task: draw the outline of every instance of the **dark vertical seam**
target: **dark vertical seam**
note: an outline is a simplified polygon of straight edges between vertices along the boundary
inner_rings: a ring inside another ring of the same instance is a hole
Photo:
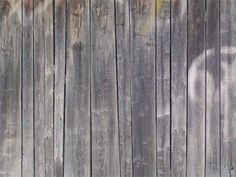
[[[218,82],[219,86],[219,134],[220,138],[219,147],[220,152],[219,157],[219,167],[220,177],[222,176],[221,167],[222,166],[221,163],[221,157],[222,149],[221,145],[222,141],[221,126],[221,9],[220,11],[221,7],[221,2],[222,1],[218,0],[218,9],[219,7],[218,11],[219,15],[218,16],[219,20],[218,21],[219,25],[218,23],[219,31],[218,30],[219,39],[219,64],[218,68],[219,66],[219,84]]]
[[[156,53],[157,49],[157,1],[155,0],[154,6],[155,6],[154,20],[156,21],[154,21],[155,27],[155,39],[154,43],[155,41],[154,55],[155,59],[154,57],[154,99],[155,97],[154,104],[155,108],[154,109],[155,113],[154,111],[155,121],[155,157],[156,155],[155,160],[156,162],[155,167],[155,171],[156,169],[155,173],[157,177],[158,175],[158,160],[157,155],[158,157],[157,150],[157,84],[156,86],[157,80],[157,67],[156,69],[157,61],[157,51]]]
[[[35,129],[35,38],[34,40],[35,34],[35,0],[31,0],[33,1],[33,9],[32,7],[33,15],[33,169],[34,177],[36,176],[35,168],[36,164],[35,165],[36,160],[35,143],[35,138],[36,134]]]
[[[119,74],[118,68],[117,51],[117,33],[116,22],[117,18],[116,9],[116,0],[113,0],[114,8],[114,20],[115,42],[114,40],[115,44],[115,64],[116,70],[115,68],[116,74],[116,93],[117,91],[116,95],[117,99],[116,98],[117,108],[117,112],[118,128],[118,147],[119,151],[118,149],[119,155],[119,171],[120,175],[119,176],[121,177],[121,154],[120,156],[121,152],[120,150],[121,146],[120,148],[121,145],[120,140],[121,142],[120,137],[120,114],[119,110],[120,112],[119,102],[120,104],[119,99],[119,83],[118,72]]]
[[[169,27],[170,27],[169,31],[170,35],[169,33],[170,38],[169,45],[170,54],[169,63],[170,66],[168,67],[170,68],[169,73],[170,77],[169,86],[170,95],[169,96],[169,101],[170,107],[169,105],[170,113],[170,177],[173,175],[171,175],[172,167],[172,86],[171,88],[172,84],[172,71],[171,73],[172,69],[172,49],[171,45],[172,39],[172,27],[171,29],[172,25],[172,1],[170,1],[170,20]]]
[[[204,61],[205,67],[204,71],[205,87],[205,105],[205,120],[204,135],[204,145],[204,176],[206,177],[206,165],[207,167],[206,159],[206,155],[207,149],[206,145],[207,141],[207,108],[208,110],[207,101],[207,71],[208,67],[207,62],[207,55],[206,50],[207,52],[208,36],[207,38],[208,32],[208,19],[207,21],[208,11],[207,0],[204,0]]]
[[[131,15],[131,0],[128,1],[129,17],[129,68],[130,70],[129,75],[130,83],[129,87],[130,91],[129,89],[130,99],[130,116],[131,116],[130,118],[131,132],[130,131],[131,135],[131,176],[134,177],[133,159],[133,129],[132,112],[132,48],[131,50],[132,39],[131,34],[132,36]]]
[[[21,22],[22,20],[21,27],[21,65],[19,66],[21,66],[20,70],[21,74],[20,78],[21,76],[21,177],[23,177],[23,161],[24,155],[23,157],[24,153],[23,150],[24,144],[23,139],[24,141],[23,134],[23,126],[24,128],[23,122],[24,118],[23,117],[24,113],[23,115],[24,108],[23,103],[23,83],[24,85],[23,78],[24,78],[23,75],[23,65],[24,67],[23,61],[24,63],[23,54],[23,49],[24,51],[23,44],[24,44],[23,39],[23,33],[24,35],[23,31],[24,25],[23,10],[24,10],[23,5],[23,0],[21,0]]]
[[[64,106],[63,111],[63,176],[65,176],[65,138],[66,138],[65,134],[66,124],[65,125],[66,121],[66,89],[67,73],[67,2],[69,1],[65,0],[65,26],[64,30],[65,34],[64,33],[65,37],[65,41],[64,48],[65,46],[64,53],[65,51],[65,56],[64,60],[65,58],[64,74],[64,99],[63,108]]]
[[[93,171],[92,164],[92,142],[93,144],[92,139],[92,0],[89,0],[89,35],[90,45],[89,43],[90,47],[89,51],[90,53],[90,72],[89,70],[90,76],[90,175],[91,177],[93,176],[92,169]]]
[[[187,34],[186,35],[187,39],[186,43],[187,41],[187,49],[186,53],[187,57],[186,62],[186,160],[185,158],[186,162],[185,167],[186,173],[186,177],[188,176],[188,127],[189,129],[188,125],[189,119],[188,121],[189,117],[189,109],[188,111],[189,106],[188,104],[189,100],[188,95],[189,95],[188,91],[189,92],[188,88],[189,82],[188,84],[189,75],[188,77],[189,72],[188,74],[189,60],[188,62],[189,58],[189,1],[191,0],[187,0],[187,28],[186,26],[187,30]]]
[[[53,14],[53,175],[56,176],[55,173],[55,167],[56,169],[55,164],[55,0],[52,0],[53,5],[52,3],[53,8],[52,6],[53,10],[52,8]]]

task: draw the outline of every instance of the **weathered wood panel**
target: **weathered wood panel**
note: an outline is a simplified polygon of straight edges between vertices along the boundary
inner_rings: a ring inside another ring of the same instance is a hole
[[[213,0],[207,0],[206,3],[206,43],[205,47],[206,53],[206,109],[206,142],[205,146],[206,150],[205,159],[206,159],[205,166],[205,176],[210,177],[220,177],[220,104],[219,99],[220,95],[220,91],[219,87],[220,83],[219,78],[220,80],[220,69],[219,50],[220,52],[219,45],[219,1],[217,0],[211,1]]]
[[[131,3],[131,42],[132,74],[131,84],[132,114],[132,126],[133,148],[133,176],[138,177],[146,176],[149,177],[153,177],[157,175],[156,156],[156,121],[155,80],[155,0],[148,1],[132,0]]]
[[[130,48],[131,50],[130,43],[130,4],[129,0],[123,0],[121,1],[116,1],[116,33],[117,39],[116,37],[117,49],[117,67],[118,89],[119,125],[120,149],[120,159],[121,177],[132,177],[132,142],[131,111],[131,53]]]
[[[186,128],[187,122],[187,1],[183,0],[179,0],[175,1],[171,1],[171,63],[171,139],[171,176],[186,177],[186,163],[187,147],[186,140],[187,132]]]
[[[23,33],[22,64],[22,148],[23,146],[22,153],[22,176],[33,177],[34,175],[34,119],[33,115],[34,107],[33,80],[34,73],[33,68],[34,70],[33,49],[33,0],[23,0],[23,12],[22,17]]]
[[[34,65],[34,111],[35,145],[35,150],[34,154],[35,158],[35,177],[50,177],[54,176],[54,168],[53,145],[53,68],[53,5],[52,1],[48,0],[46,1],[34,0]]]
[[[92,0],[91,9],[92,19],[91,23],[92,25],[91,36],[92,46],[91,50],[92,54],[91,73],[91,83],[92,127],[92,176],[100,177],[107,176],[120,177],[119,147],[118,124],[117,95],[117,87],[116,64],[116,56],[115,33],[115,20],[114,1],[98,0]]]
[[[72,0],[67,2],[67,13],[66,30],[67,28],[66,36],[67,40],[66,73],[66,104],[65,137],[65,150],[64,169],[65,171],[64,176],[78,177],[76,176],[91,177],[90,164],[90,17],[89,10],[90,6],[89,1],[83,0]]]
[[[236,25],[235,21],[236,17],[236,2],[228,0],[221,0],[221,16],[220,20],[221,24],[220,23],[221,39],[221,177],[231,177],[236,176],[236,128],[235,130],[236,124],[236,103],[235,105],[236,96],[235,92],[236,86],[236,59],[235,61],[236,53],[235,47],[236,45],[236,35],[235,31]]]
[[[0,130],[0,177],[21,177],[21,63],[21,52],[22,44],[21,39],[22,35],[21,16],[21,1],[17,0],[9,1],[11,0],[1,1],[0,8],[0,73]]]
[[[187,176],[193,177],[203,177],[205,173],[205,49],[205,0],[196,1],[194,0],[188,0],[188,129],[187,142],[188,140],[187,149]]]
[[[54,79],[54,153],[55,177],[63,177],[64,171],[64,134],[64,123],[65,119],[64,117],[65,109],[64,111],[65,103],[65,70],[66,64],[65,66],[66,56],[65,54],[66,50],[66,38],[65,34],[66,30],[66,0],[55,0],[54,3],[54,53],[54,64],[55,68]]]
[[[170,177],[170,165],[171,161],[170,156],[171,155],[170,150],[170,142],[171,134],[170,136],[171,131],[170,122],[171,124],[170,115],[170,0],[164,0],[162,1],[157,1],[156,8],[156,55],[155,53],[156,59],[156,116],[157,122],[156,133],[157,145],[156,149],[157,153],[157,177]]]

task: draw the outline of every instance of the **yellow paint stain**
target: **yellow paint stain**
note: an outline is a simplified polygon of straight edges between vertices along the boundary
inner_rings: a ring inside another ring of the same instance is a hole
[[[141,35],[144,35],[151,27],[151,26],[155,20],[155,15],[159,13],[163,0],[155,0],[154,2],[155,4],[151,6],[151,9],[150,9],[146,19],[145,20],[145,21],[140,31]]]

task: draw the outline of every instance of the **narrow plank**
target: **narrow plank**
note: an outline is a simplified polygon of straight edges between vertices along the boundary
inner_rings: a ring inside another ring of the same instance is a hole
[[[66,77],[66,100],[65,143],[64,176],[73,177],[81,176],[86,177],[91,177],[90,168],[90,10],[90,6],[89,1],[83,0],[71,0],[67,2],[67,20],[66,24],[67,34],[66,38],[67,42],[66,48],[67,52],[66,66],[67,70]]]
[[[220,111],[219,98],[220,94],[219,83],[220,76],[219,65],[220,67],[219,58],[219,50],[220,52],[219,45],[219,0],[207,0],[206,3],[207,7],[206,8],[206,17],[207,15],[206,22],[206,62],[206,163],[206,172],[205,176],[210,177],[220,177]]]
[[[34,0],[34,89],[34,105],[35,139],[35,176],[42,177],[50,177],[54,176],[53,149],[53,4],[51,0],[42,1],[40,0]]]
[[[0,143],[0,177],[21,177],[21,63],[22,34],[21,17],[21,6],[22,2],[19,0],[7,0],[1,1],[0,8],[0,73]]]
[[[171,131],[170,122],[170,63],[170,0],[161,0],[159,5],[156,3],[156,109],[157,113],[156,117],[157,121],[156,133],[157,143],[157,177],[170,177],[170,162],[171,164],[170,157],[170,129]]]
[[[171,176],[186,177],[186,161],[187,149],[186,138],[187,134],[186,130],[187,116],[187,58],[187,1],[178,0],[171,2],[171,116],[171,140]]]
[[[236,35],[235,31],[236,25],[235,21],[236,17],[236,2],[228,0],[223,1],[221,0],[221,15],[220,19],[221,25],[220,23],[221,30],[220,28],[221,34],[221,177],[231,177],[236,176],[236,115],[236,103],[235,105],[236,96],[235,92],[236,86],[236,54]]]
[[[153,177],[157,175],[156,166],[156,135],[155,106],[155,0],[131,0],[131,40],[132,74],[131,84],[132,114],[132,126],[133,148],[133,176],[138,177]]]
[[[34,175],[34,124],[33,111],[34,107],[33,102],[33,0],[24,0],[23,3],[23,22],[22,20],[23,26],[23,46],[22,57],[23,55],[22,64],[22,92],[23,95],[22,100],[22,133],[23,131],[22,140],[23,153],[22,164],[22,176],[33,177]]]
[[[92,46],[91,50],[92,54],[91,73],[91,91],[92,131],[92,176],[101,177],[107,176],[120,177],[119,147],[118,124],[117,95],[116,65],[115,30],[115,22],[114,1],[100,0],[92,0],[91,9],[92,19],[91,23],[92,25],[91,36]]]
[[[205,172],[205,50],[204,52],[205,45],[205,41],[204,37],[205,31],[205,0],[196,1],[194,0],[189,0],[188,3],[188,66],[188,133],[187,141],[188,141],[187,148],[187,176],[203,177]]]
[[[55,62],[54,60],[55,69],[54,82],[55,80],[54,91],[54,153],[55,177],[63,177],[64,173],[63,168],[64,170],[63,162],[64,164],[64,152],[63,148],[64,142],[64,106],[65,100],[64,96],[65,90],[65,56],[66,58],[65,52],[65,48],[66,42],[65,44],[66,14],[66,0],[55,0],[54,5],[54,32],[55,52],[54,56]]]
[[[129,0],[123,0],[119,1],[116,1],[116,34],[117,52],[118,86],[118,90],[119,112],[119,122],[120,144],[120,159],[121,177],[132,177],[132,136],[131,131],[132,133],[131,120],[131,63],[130,40],[130,4]]]

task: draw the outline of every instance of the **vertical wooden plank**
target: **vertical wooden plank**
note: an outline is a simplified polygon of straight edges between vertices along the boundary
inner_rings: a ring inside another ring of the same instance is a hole
[[[205,0],[196,1],[194,0],[189,0],[188,3],[188,66],[188,135],[187,139],[188,143],[187,156],[187,176],[203,177],[205,172],[205,50],[204,52],[205,44],[205,40],[204,36],[205,32]]]
[[[132,98],[132,125],[133,147],[133,176],[138,177],[146,176],[148,177],[152,177],[156,176],[156,135],[155,106],[155,1],[153,0],[149,1],[145,0],[131,0],[131,30],[132,72],[131,88]]]
[[[24,0],[23,3],[23,22],[22,20],[23,26],[23,46],[22,57],[23,55],[22,64],[22,92],[23,95],[22,100],[22,133],[23,131],[22,140],[23,153],[22,164],[22,176],[33,177],[34,175],[34,132],[34,128],[33,111],[34,107],[33,102],[33,0]]]
[[[219,65],[220,67],[219,58],[219,50],[220,52],[219,45],[219,0],[207,0],[206,5],[207,5],[206,10],[206,52],[206,146],[206,172],[205,176],[210,177],[220,177],[220,111],[219,98],[220,94],[219,83],[220,76]]]
[[[171,1],[171,116],[171,132],[172,136],[171,149],[171,176],[186,177],[186,163],[187,147],[186,140],[187,132],[186,134],[187,112],[187,51],[187,1],[183,0],[178,0],[176,1]]]
[[[221,25],[220,23],[221,31],[221,177],[231,177],[236,176],[236,115],[236,103],[235,105],[236,95],[235,93],[236,85],[236,35],[235,31],[236,25],[235,21],[236,17],[236,1],[227,0],[223,1],[221,0]]]
[[[66,103],[65,148],[64,176],[76,177],[78,176],[89,177],[91,176],[90,171],[90,10],[90,6],[89,1],[85,0],[71,0],[67,2],[67,47],[67,61],[66,68],[67,66],[66,85]]]
[[[64,157],[63,159],[64,153],[63,149],[64,139],[64,106],[65,100],[64,96],[65,90],[65,56],[66,58],[65,52],[65,48],[66,42],[65,44],[66,14],[66,0],[55,0],[54,3],[54,40],[55,44],[54,49],[55,53],[54,56],[55,73],[54,77],[55,81],[54,90],[54,157],[55,173],[55,177],[63,177],[63,173],[64,173],[63,169]]]
[[[157,177],[170,177],[170,162],[171,164],[170,157],[170,118],[170,0],[163,0],[161,1],[155,1],[161,3],[156,8],[156,68],[156,95],[157,125],[156,129],[157,129],[156,135],[157,141]]]
[[[53,153],[53,7],[52,0],[40,1],[42,0],[34,0],[34,89],[34,100],[35,110],[34,114],[35,130],[35,177],[49,177],[54,176]]]
[[[116,32],[117,52],[118,86],[119,122],[120,144],[120,159],[121,177],[132,177],[132,136],[131,131],[132,133],[131,122],[131,67],[130,36],[130,4],[129,0],[123,0],[119,1],[116,1]]]
[[[105,176],[120,177],[119,146],[118,126],[117,95],[116,65],[115,34],[115,22],[114,1],[100,0],[92,0],[91,9],[92,19],[91,23],[92,25],[91,36],[92,46],[91,50],[92,54],[91,79],[91,86],[92,124],[92,176],[101,177]]]
[[[0,177],[21,177],[21,51],[22,45],[21,36],[22,38],[21,13],[22,1],[18,0],[6,0],[0,2],[0,70],[0,143]]]

